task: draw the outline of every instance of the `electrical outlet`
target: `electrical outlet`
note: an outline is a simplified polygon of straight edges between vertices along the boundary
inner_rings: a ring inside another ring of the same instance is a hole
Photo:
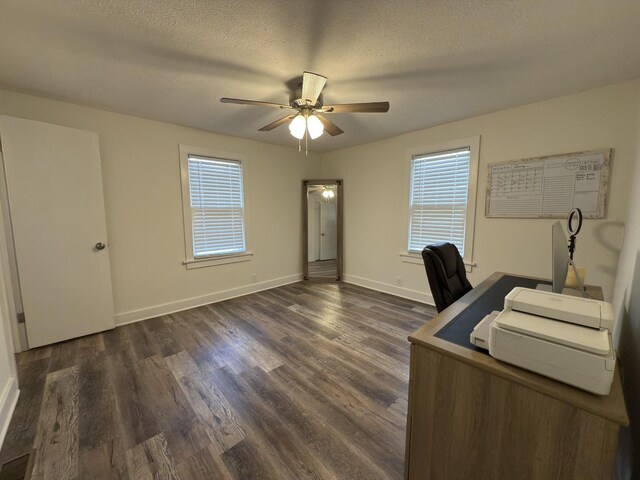
[[[398,286],[402,286],[402,277],[396,277],[396,285]]]
[[[250,276],[252,284],[253,283],[257,283],[257,274],[253,273]]]

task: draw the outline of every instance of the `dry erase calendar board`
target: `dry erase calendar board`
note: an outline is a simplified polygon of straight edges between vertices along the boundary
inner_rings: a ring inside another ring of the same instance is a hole
[[[490,164],[486,196],[485,213],[486,217],[519,218],[566,218],[571,209],[576,207],[581,209],[585,218],[604,218],[606,214],[608,180],[612,149],[606,149],[549,156]]]

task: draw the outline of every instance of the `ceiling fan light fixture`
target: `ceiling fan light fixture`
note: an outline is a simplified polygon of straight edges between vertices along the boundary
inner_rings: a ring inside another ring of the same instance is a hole
[[[301,115],[297,115],[291,122],[289,126],[289,130],[292,136],[298,139],[302,139],[304,136],[306,128],[306,122],[305,118]]]
[[[327,201],[332,198],[334,198],[335,194],[333,190],[331,187],[325,186],[323,192],[322,190],[322,195]]]
[[[307,119],[307,129],[311,138],[311,139],[315,139],[319,137],[323,134],[324,130],[324,126],[318,117],[314,115],[310,115]]]

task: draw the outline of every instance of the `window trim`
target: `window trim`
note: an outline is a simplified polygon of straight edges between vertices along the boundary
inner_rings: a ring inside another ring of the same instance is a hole
[[[182,263],[187,269],[191,269],[249,261],[253,258],[253,253],[250,249],[249,222],[249,218],[246,193],[248,189],[248,172],[246,155],[225,151],[216,150],[180,144],[179,148],[182,204],[183,218],[183,228],[185,244],[185,258]],[[243,216],[245,239],[245,251],[231,254],[219,254],[194,258],[190,200],[188,160],[190,155],[195,156],[210,157],[215,159],[228,160],[238,162],[242,165],[243,201]]]
[[[436,153],[448,150],[452,150],[469,147],[470,151],[469,178],[467,202],[467,209],[465,221],[465,246],[463,259],[467,272],[471,272],[475,265],[473,253],[477,199],[480,142],[481,136],[474,136],[455,140],[435,143],[424,146],[407,149],[405,153],[405,210],[404,247],[400,254],[402,262],[424,265],[420,253],[408,251],[410,219],[411,185],[412,161],[414,157]]]

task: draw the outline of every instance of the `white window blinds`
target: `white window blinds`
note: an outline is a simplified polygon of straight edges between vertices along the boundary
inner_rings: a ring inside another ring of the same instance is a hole
[[[220,255],[244,252],[246,248],[245,242],[242,164],[238,161],[217,159],[198,156],[188,155],[188,170],[194,258],[215,255]]]
[[[413,156],[411,168],[410,219],[408,251],[413,252],[421,252],[426,245],[445,241],[454,243],[464,257],[465,225],[466,221],[469,177],[470,149],[466,148]]]

